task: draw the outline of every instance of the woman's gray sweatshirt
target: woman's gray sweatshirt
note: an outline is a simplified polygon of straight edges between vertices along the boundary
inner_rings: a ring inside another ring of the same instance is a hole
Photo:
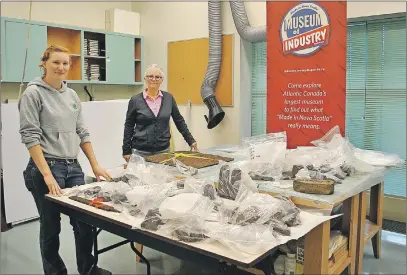
[[[39,77],[28,83],[27,87],[19,101],[18,106],[20,114],[20,132],[22,141],[28,149],[36,145],[40,144],[45,157],[54,158],[77,158],[79,151],[79,145],[90,140],[88,131],[83,121],[81,102],[75,91],[67,87],[67,83],[63,82],[61,90],[57,90],[46,83]]]

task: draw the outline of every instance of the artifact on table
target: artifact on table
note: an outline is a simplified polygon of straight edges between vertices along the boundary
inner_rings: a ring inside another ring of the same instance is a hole
[[[294,165],[292,169],[291,177],[294,178],[295,178],[298,172],[304,168],[304,166],[300,165]]]
[[[300,211],[290,199],[283,197],[274,197],[264,194],[255,193],[245,199],[239,207],[235,208],[225,209],[225,204],[219,209],[221,215],[228,216],[224,221],[228,223],[245,227],[253,224],[262,225],[269,225],[271,230],[273,230],[273,234],[277,234],[287,236],[291,235],[290,227],[301,224],[300,215]]]
[[[103,189],[99,186],[92,186],[94,187],[87,188],[83,190],[78,193],[79,196],[85,196],[87,198],[92,198],[96,197],[96,195]]]
[[[124,182],[128,184],[133,180],[136,181],[140,180],[139,177],[138,177],[132,173],[128,172],[127,172],[122,175],[117,177],[114,177],[110,180],[113,182],[120,182],[120,181]]]
[[[201,233],[189,232],[186,230],[180,229],[176,229],[175,231],[174,229],[173,235],[179,239],[180,241],[187,242],[198,242],[204,240],[208,238],[205,234]]]
[[[250,177],[254,180],[265,181],[274,181],[274,178],[270,176],[264,175],[261,174],[253,171],[251,171],[248,173]]]
[[[323,180],[311,179],[295,179],[293,183],[293,187],[295,191],[303,193],[311,194],[315,194],[330,195],[334,193],[334,186],[335,184],[334,180],[328,179]]]
[[[144,220],[141,224],[141,228],[147,229],[153,231],[157,231],[160,226],[165,224],[164,223],[162,220],[158,208],[154,208],[156,209],[150,209],[146,215]]]
[[[70,196],[69,199],[94,207],[100,209],[111,212],[121,213],[121,212],[113,207],[102,203],[102,200],[94,199],[96,200],[91,200],[77,196]]]
[[[254,223],[260,219],[261,215],[261,211],[259,207],[253,205],[243,210],[242,212],[240,208],[238,208],[234,213],[232,217],[232,219],[233,223],[239,225],[243,226]]]
[[[237,194],[241,183],[242,172],[240,168],[231,166],[226,164],[227,165],[223,165],[220,169],[219,176],[219,181],[218,185],[217,192],[220,197],[228,199],[235,200]]]
[[[347,176],[352,176],[356,171],[355,167],[352,166],[352,165],[345,163],[340,166],[341,170],[347,174]]]
[[[162,153],[144,157],[146,158],[144,159],[149,162],[174,166],[176,165],[173,160],[174,158],[179,161],[183,163],[184,165],[199,169],[202,168],[220,164],[219,161],[223,161],[228,162],[233,161],[233,158],[225,157],[217,155],[209,154],[204,154],[199,152],[185,151],[177,151],[173,153]]]
[[[174,157],[173,159],[172,157],[172,162],[175,163],[176,166],[179,171],[183,174],[192,176],[198,174],[198,169],[194,167],[188,166],[183,163],[180,161],[176,159],[176,157]]]
[[[273,232],[280,234],[284,236],[289,236],[291,235],[291,231],[290,229],[283,221],[275,219],[272,219],[268,221],[267,224],[271,225],[273,229]]]
[[[281,196],[283,197],[277,197],[275,198],[279,199],[279,206],[278,211],[270,218],[280,220],[288,226],[292,227],[301,224],[301,221],[299,216],[300,212],[299,208],[289,199],[289,198]]]
[[[128,202],[128,201],[127,197],[125,193],[114,190],[110,197],[113,203],[115,204],[119,204]]]
[[[210,184],[206,184],[203,189],[203,196],[205,196],[211,199],[211,200],[215,200],[216,198],[215,192],[216,193],[214,186]]]

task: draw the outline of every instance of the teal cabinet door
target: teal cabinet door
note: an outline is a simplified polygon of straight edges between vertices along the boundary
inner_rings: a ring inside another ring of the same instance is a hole
[[[28,34],[28,23],[5,21],[5,49],[2,49],[4,60],[3,69],[5,70],[2,74],[4,82],[20,82],[23,76]],[[30,25],[30,40],[28,45],[27,58],[25,68],[24,82],[30,81],[36,77],[41,76],[41,71],[39,67],[41,54],[43,53],[47,46],[47,30],[46,26],[40,25]]]
[[[130,37],[112,34],[106,34],[106,75],[107,83],[116,84],[135,84],[135,76],[134,55],[135,51],[134,44],[134,38]]]

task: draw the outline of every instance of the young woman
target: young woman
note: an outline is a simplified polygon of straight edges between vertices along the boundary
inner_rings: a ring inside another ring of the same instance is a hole
[[[80,147],[89,160],[94,173],[98,180],[102,176],[109,180],[110,176],[98,163],[95,157],[88,132],[84,123],[82,116],[81,102],[75,91],[69,88],[64,80],[70,68],[70,58],[68,52],[65,48],[57,46],[50,46],[43,53],[40,66],[43,70],[44,74],[30,82],[19,101],[20,121],[20,132],[22,141],[26,146],[31,156],[26,169],[23,173],[26,186],[33,196],[40,216],[40,245],[44,274],[67,274],[67,270],[59,254],[60,213],[58,206],[45,199],[45,194],[61,195],[64,189],[84,184],[84,174],[77,159]],[[73,227],[76,247],[77,267],[80,274],[88,274],[94,262],[93,254],[92,227],[72,218],[70,222]],[[97,267],[92,269],[91,274],[112,274],[105,270]]]
[[[197,143],[189,131],[184,119],[180,113],[174,98],[170,93],[160,90],[160,86],[163,80],[164,74],[162,69],[158,65],[154,64],[147,68],[144,79],[147,87],[143,92],[132,97],[129,101],[125,124],[122,150],[124,159],[128,162],[133,151],[142,156],[155,154],[169,151],[170,141],[171,136],[169,127],[171,116],[177,128],[193,151],[197,151]]]

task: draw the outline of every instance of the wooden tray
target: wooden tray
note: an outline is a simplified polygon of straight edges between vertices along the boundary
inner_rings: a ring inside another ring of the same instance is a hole
[[[184,151],[177,151],[173,153],[164,153],[148,156],[145,157],[145,160],[149,162],[167,165],[171,166],[175,166],[175,164],[172,160],[174,157],[185,165],[199,169],[215,165],[218,165],[220,160],[222,161],[229,162],[235,160],[232,158],[219,156],[219,155],[206,154],[198,152]]]

